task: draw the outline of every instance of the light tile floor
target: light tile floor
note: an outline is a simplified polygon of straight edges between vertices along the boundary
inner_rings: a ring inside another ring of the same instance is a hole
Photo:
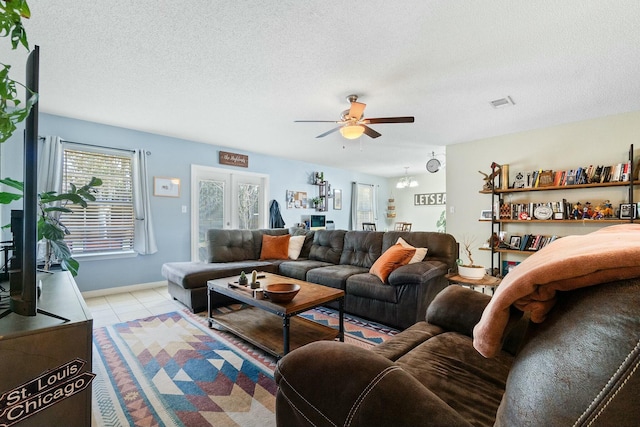
[[[84,299],[93,316],[93,326],[95,328],[147,317],[183,309],[185,307],[170,296],[166,286],[137,291],[120,293]]]

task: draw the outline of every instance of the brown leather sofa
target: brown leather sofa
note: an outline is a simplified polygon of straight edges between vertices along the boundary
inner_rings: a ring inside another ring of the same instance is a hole
[[[207,303],[207,280],[234,275],[255,269],[345,290],[344,312],[400,329],[407,328],[423,318],[427,306],[440,291],[449,284],[445,276],[449,270],[456,268],[458,249],[455,239],[450,234],[431,232],[394,232],[327,230],[318,230],[312,233],[292,229],[293,233],[305,233],[307,237],[300,256],[297,260],[260,260],[262,238],[263,234],[277,235],[289,233],[288,229],[268,229],[264,230],[209,230],[207,239],[208,247],[208,262],[180,262],[164,263],[161,274],[167,279],[170,294],[194,311],[205,310]],[[429,249],[423,261],[401,266],[389,274],[388,283],[383,283],[376,275],[369,273],[370,268],[383,253],[397,242],[399,237],[415,247],[425,247]],[[213,304],[222,305],[233,301],[223,296],[219,296]]]
[[[457,286],[450,286],[440,293],[429,306],[425,321],[417,323],[371,351],[340,342],[316,342],[293,351],[279,361],[275,375],[279,387],[276,402],[277,426],[505,426],[639,426],[640,419],[640,279],[629,279],[558,293],[558,300],[545,321],[536,325],[523,318],[513,325],[496,357],[487,360],[472,347],[472,332],[489,300],[488,296]]]

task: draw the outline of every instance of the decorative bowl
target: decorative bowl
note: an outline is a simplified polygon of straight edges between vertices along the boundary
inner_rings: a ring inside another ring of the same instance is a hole
[[[300,291],[300,286],[296,284],[290,283],[276,283],[270,284],[265,286],[265,292],[270,300],[274,302],[286,303],[291,301],[296,295]]]

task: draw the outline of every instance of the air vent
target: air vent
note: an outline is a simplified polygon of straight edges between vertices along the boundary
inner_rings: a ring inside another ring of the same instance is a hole
[[[507,96],[507,97],[499,99],[494,100],[490,102],[491,105],[494,109],[507,107],[513,105],[514,105],[514,103],[510,96]]]

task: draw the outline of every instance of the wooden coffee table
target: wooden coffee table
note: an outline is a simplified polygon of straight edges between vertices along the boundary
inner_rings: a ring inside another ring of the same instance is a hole
[[[291,350],[314,341],[323,340],[332,340],[338,337],[340,341],[344,341],[344,291],[270,273],[259,273],[263,276],[259,279],[262,288],[271,283],[294,283],[300,285],[301,289],[292,301],[285,303],[275,303],[267,299],[254,298],[252,288],[237,285],[239,275],[208,281],[208,322],[210,327],[228,331],[261,349],[279,358],[285,355]],[[331,301],[339,301],[339,326],[338,330],[298,316],[301,313]],[[226,295],[250,306],[244,309],[221,313],[213,313],[211,298],[216,293]]]

